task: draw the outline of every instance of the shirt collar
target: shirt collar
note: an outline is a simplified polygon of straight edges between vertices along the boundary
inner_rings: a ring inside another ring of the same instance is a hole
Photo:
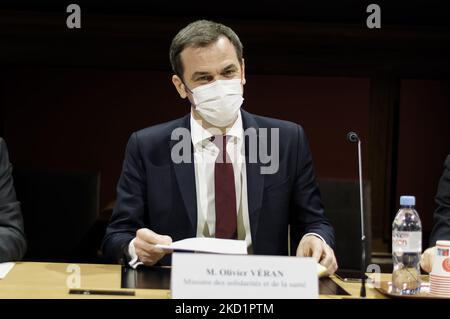
[[[203,141],[212,137],[213,135],[207,130],[202,127],[194,118],[191,111],[190,123],[191,129],[191,136],[192,142],[194,146]],[[242,139],[243,135],[243,125],[242,120],[241,113],[239,110],[237,118],[235,122],[231,128],[227,132],[227,136],[235,137],[238,139]]]

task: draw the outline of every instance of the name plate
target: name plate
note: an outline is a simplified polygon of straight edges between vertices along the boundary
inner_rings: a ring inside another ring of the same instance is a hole
[[[231,255],[204,254],[194,253],[173,253],[172,259],[171,290],[173,299],[314,299],[318,298],[318,281],[316,263],[313,258],[308,258],[277,256]]]

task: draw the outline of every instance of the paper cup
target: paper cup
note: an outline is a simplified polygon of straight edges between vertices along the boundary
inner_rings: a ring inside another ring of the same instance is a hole
[[[436,276],[436,278],[440,278],[447,279],[446,278],[450,279],[450,241],[440,240],[436,242],[436,253],[433,259],[433,262],[431,275]]]
[[[430,293],[434,295],[441,296],[450,296],[450,241],[443,241],[441,240],[436,242],[436,253],[433,259],[432,271],[430,274]]]

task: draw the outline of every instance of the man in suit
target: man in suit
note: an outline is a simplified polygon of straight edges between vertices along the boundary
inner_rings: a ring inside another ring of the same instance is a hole
[[[0,137],[0,262],[19,260],[24,256],[26,249],[26,242],[23,227],[23,221],[21,212],[20,203],[17,201],[13,184],[13,179],[11,175],[12,171],[12,166],[9,161],[8,151],[5,141]]]
[[[424,270],[431,273],[432,267],[433,257],[435,254],[435,245],[437,240],[450,240],[450,155],[448,155],[444,164],[444,170],[438,186],[438,188],[435,200],[438,206],[434,214],[434,226],[430,238],[430,247],[422,254],[421,265]]]
[[[242,45],[237,35],[229,27],[209,21],[201,20],[190,24],[177,34],[171,43],[170,58],[174,73],[172,81],[180,97],[190,101],[192,111],[182,118],[147,128],[132,134],[127,146],[123,168],[117,187],[117,202],[103,242],[103,252],[107,258],[126,262],[133,267],[140,265],[170,264],[170,255],[154,246],[191,237],[211,237],[246,240],[249,253],[271,255],[288,255],[288,230],[290,225],[291,251],[298,256],[312,256],[332,274],[338,268],[333,251],[334,231],[324,214],[307,139],[302,128],[297,124],[251,114],[241,109],[245,72]],[[273,166],[267,167],[268,160],[255,151],[257,146],[271,151]]]

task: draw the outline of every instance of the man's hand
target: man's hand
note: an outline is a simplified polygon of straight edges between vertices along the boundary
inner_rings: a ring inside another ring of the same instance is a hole
[[[170,236],[160,235],[147,228],[142,228],[136,231],[136,239],[134,242],[135,250],[139,260],[147,266],[152,266],[158,262],[162,258],[163,258],[167,251],[160,249],[155,247],[156,244],[161,244],[168,245],[172,243],[172,240]]]
[[[423,270],[429,273],[431,272],[433,263],[433,259],[436,253],[436,247],[431,247],[424,251],[424,253],[422,254],[420,263]]]
[[[303,237],[299,244],[297,250],[296,255],[300,257],[311,257],[315,258],[317,262],[327,268],[327,274],[332,275],[336,271],[338,267],[336,259],[333,251],[330,246],[323,241],[319,238],[313,235],[309,235]]]

